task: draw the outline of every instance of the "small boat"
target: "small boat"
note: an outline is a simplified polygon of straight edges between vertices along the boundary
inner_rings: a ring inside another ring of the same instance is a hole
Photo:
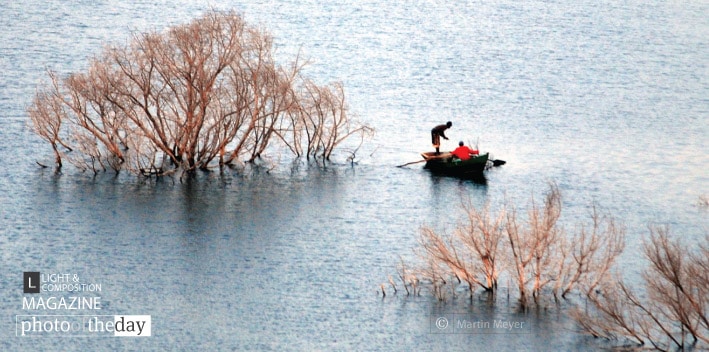
[[[454,156],[449,152],[444,152],[437,154],[434,152],[425,152],[420,154],[426,162],[424,169],[428,169],[433,173],[451,176],[456,176],[460,177],[469,176],[481,175],[488,165],[489,154],[487,153],[476,156],[472,156],[469,160],[462,160]]]

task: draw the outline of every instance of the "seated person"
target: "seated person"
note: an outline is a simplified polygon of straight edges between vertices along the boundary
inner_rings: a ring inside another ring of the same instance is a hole
[[[461,160],[466,160],[470,159],[471,155],[477,155],[479,154],[478,150],[474,150],[464,145],[463,141],[459,141],[459,146],[455,150],[451,152],[452,155],[460,159]]]

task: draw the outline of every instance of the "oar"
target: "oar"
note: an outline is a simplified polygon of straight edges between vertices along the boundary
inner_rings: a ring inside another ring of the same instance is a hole
[[[408,165],[415,164],[427,161],[424,158],[423,160],[413,161],[415,162],[410,162],[400,165],[396,166],[399,167],[403,167]]]
[[[496,160],[489,160],[493,162],[493,166],[495,167],[500,166],[506,164],[506,161],[502,160],[498,160],[500,159]]]

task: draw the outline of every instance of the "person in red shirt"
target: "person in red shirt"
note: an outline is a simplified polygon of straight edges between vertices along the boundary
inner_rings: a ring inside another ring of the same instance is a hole
[[[455,150],[451,152],[452,155],[460,159],[461,160],[466,160],[470,159],[471,155],[477,155],[479,154],[478,150],[474,150],[464,145],[463,141],[459,141],[459,146]]]

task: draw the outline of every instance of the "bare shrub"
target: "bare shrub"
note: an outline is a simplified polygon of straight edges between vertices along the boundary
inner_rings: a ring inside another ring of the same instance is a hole
[[[344,89],[341,83],[335,83],[328,86],[319,86],[310,81],[305,81],[301,87],[301,95],[308,98],[299,101],[300,105],[301,118],[298,122],[300,134],[299,138],[306,147],[298,153],[304,153],[307,157],[319,155],[328,159],[336,146],[352,135],[357,134],[370,135],[373,131],[370,127],[362,125],[353,125],[347,114],[348,109],[345,100]]]
[[[564,298],[575,289],[585,294],[592,291],[602,282],[608,279],[608,273],[617,257],[623,250],[625,230],[609,216],[600,214],[594,206],[591,227],[582,226],[578,232],[570,235],[558,224],[562,209],[561,194],[556,185],[552,184],[541,206],[532,200],[527,219],[519,219],[515,210],[501,209],[498,213],[491,212],[488,205],[479,209],[469,203],[463,204],[466,215],[465,221],[455,229],[452,235],[440,234],[427,225],[421,228],[418,253],[426,265],[424,269],[416,270],[422,282],[431,285],[431,290],[439,299],[445,296],[440,289],[452,278],[468,287],[471,298],[477,287],[489,292],[495,292],[500,274],[505,270],[515,283],[522,307],[526,307],[532,297],[535,303],[544,292],[551,293],[555,299]]]
[[[337,83],[321,87],[300,76],[303,65],[297,61],[287,68],[275,64],[272,53],[272,38],[265,30],[248,26],[235,12],[210,12],[190,23],[174,27],[163,33],[135,34],[128,46],[108,48],[91,62],[87,72],[71,74],[63,80],[50,72],[51,84],[39,90],[28,111],[35,133],[51,144],[58,167],[65,158],[82,169],[97,171],[108,169],[119,170],[126,169],[136,173],[163,174],[180,170],[189,171],[215,164],[226,165],[238,160],[253,161],[275,142],[279,142],[298,156],[302,154],[329,159],[335,147],[354,134],[371,134],[369,126],[356,125],[348,117],[342,84]]]
[[[570,240],[562,239],[561,252],[562,261],[559,262],[559,268],[553,292],[555,297],[559,295],[564,299],[575,288],[579,288],[586,296],[594,291],[602,282],[606,282],[610,279],[608,275],[616,259],[623,251],[625,244],[625,228],[617,224],[614,218],[608,215],[601,214],[595,205],[591,215],[592,223],[590,227],[582,226],[579,231],[574,233]]]
[[[405,289],[407,295],[414,294],[412,295],[417,295],[419,286],[419,280],[415,273],[410,269],[408,267],[404,261],[400,258],[400,264],[398,268],[398,274],[399,278],[402,282]],[[408,289],[411,287],[411,290]]]
[[[522,305],[526,305],[530,292],[535,299],[547,284],[554,280],[558,263],[563,263],[564,248],[561,244],[563,230],[556,224],[561,214],[561,195],[557,187],[552,184],[549,192],[545,198],[544,206],[540,207],[534,200],[528,213],[528,219],[526,224],[521,224],[514,209],[507,214],[506,232],[510,250],[514,277],[518,288]]]
[[[442,270],[458,280],[466,283],[472,297],[473,292],[476,288],[480,287],[487,291],[494,291],[497,287],[497,281],[500,271],[498,259],[500,242],[503,238],[503,227],[504,211],[500,211],[499,215],[492,217],[486,206],[483,211],[477,209],[469,203],[464,205],[467,216],[467,222],[457,228],[452,236],[447,237],[439,234],[427,226],[422,227],[420,241],[422,258],[431,263],[429,268],[441,268],[437,271],[430,269],[425,277],[434,283],[447,275],[438,272]]]
[[[485,280],[484,285],[480,285],[487,290],[496,290],[498,286],[498,280],[501,270],[500,256],[502,251],[500,247],[503,238],[505,211],[501,209],[498,214],[491,214],[488,203],[483,209],[479,210],[472,206],[471,202],[462,205],[467,215],[467,222],[460,228],[456,232],[462,244],[469,252],[473,253],[478,268]]]
[[[671,240],[668,227],[652,227],[650,231],[650,237],[643,247],[645,256],[650,265],[643,273],[644,289],[641,294],[627,286],[618,274],[615,280],[599,286],[599,291],[590,292],[588,296],[594,308],[589,312],[577,312],[577,319],[585,329],[594,335],[607,338],[627,338],[641,345],[649,344],[656,349],[682,349],[699,346],[705,348],[709,345],[709,324],[707,313],[709,302],[709,239],[708,236],[695,252],[677,240]]]
[[[62,153],[59,148],[61,147],[68,151],[73,151],[64,140],[67,136],[63,135],[62,122],[65,118],[62,114],[64,111],[62,108],[63,104],[63,100],[59,94],[59,85],[57,76],[50,74],[52,88],[38,91],[35,96],[33,104],[28,108],[29,115],[31,120],[33,131],[43,139],[50,143],[55,156],[55,162],[61,169],[62,163]]]
[[[514,277],[520,294],[520,302],[525,305],[530,295],[536,300],[544,291],[550,289],[555,299],[564,298],[575,289],[579,289],[585,294],[591,292],[602,282],[607,279],[614,262],[624,249],[625,231],[611,216],[601,214],[595,205],[591,216],[592,226],[582,225],[579,230],[569,234],[558,224],[562,209],[561,194],[556,185],[550,183],[550,189],[545,197],[543,205],[537,205],[533,200],[526,222],[521,222],[514,211],[507,214],[506,230]]]

